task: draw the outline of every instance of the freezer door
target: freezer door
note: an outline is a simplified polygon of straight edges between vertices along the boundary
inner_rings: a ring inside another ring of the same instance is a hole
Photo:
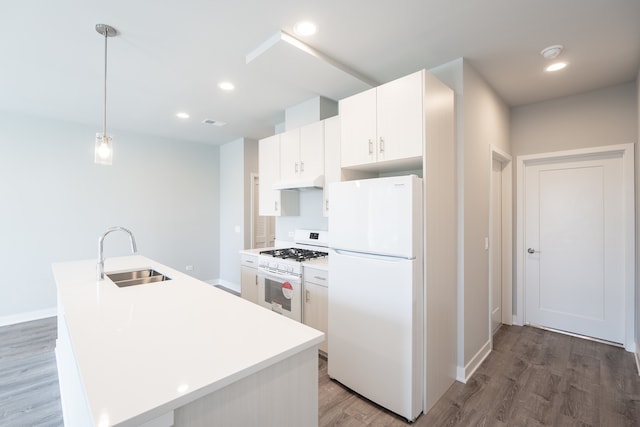
[[[422,237],[422,180],[414,175],[402,176],[330,183],[330,192],[332,199],[332,206],[328,221],[329,235],[329,247],[351,251],[409,258],[419,257],[421,253]]]
[[[329,303],[329,329],[330,333],[328,367],[329,376],[369,399],[409,420],[413,420],[422,412],[423,372],[423,302],[421,261],[393,258],[355,256],[330,250],[329,267],[331,282],[328,289]]]

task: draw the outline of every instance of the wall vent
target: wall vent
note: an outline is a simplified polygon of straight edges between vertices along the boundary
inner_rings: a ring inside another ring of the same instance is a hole
[[[203,122],[200,123],[207,125],[211,125],[220,127],[226,125],[226,122],[221,121],[207,118],[201,121]]]

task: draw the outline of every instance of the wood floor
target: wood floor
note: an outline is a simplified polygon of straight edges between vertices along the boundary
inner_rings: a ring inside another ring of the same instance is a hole
[[[605,427],[640,426],[640,382],[633,355],[617,347],[529,327],[502,326],[494,337],[494,349],[466,384],[456,382],[428,413],[419,417],[412,426],[510,426],[600,426]],[[407,426],[402,419],[352,394],[326,376],[326,362],[321,361],[320,390],[320,426]]]
[[[41,426],[63,426],[56,362],[54,352],[57,327],[56,317],[0,327],[0,426],[12,427]]]
[[[605,427],[640,426],[640,383],[633,355],[620,348],[528,327],[503,326],[494,337],[494,351],[479,368],[467,384],[455,383],[428,414],[420,416],[412,426],[601,426]],[[63,426],[54,351],[56,334],[56,318],[51,318],[0,328],[0,427],[42,426]],[[406,421],[351,392],[327,376],[327,361],[319,359],[319,426],[408,426]]]

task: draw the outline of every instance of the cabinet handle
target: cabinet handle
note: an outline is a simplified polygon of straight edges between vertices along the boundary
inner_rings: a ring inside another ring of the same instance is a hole
[[[255,261],[249,260],[245,260],[246,263],[253,264],[254,262]]]
[[[384,141],[382,137],[380,137],[379,142],[379,149],[380,153],[383,153],[384,151]]]
[[[301,161],[300,164],[300,171],[301,173],[304,172],[304,162]]]
[[[325,202],[325,210],[328,211],[329,209],[329,202],[328,198]]]
[[[258,283],[258,277],[256,274],[255,279],[255,284],[257,287]]]
[[[298,162],[295,162],[295,172],[297,175],[298,171]]]
[[[277,213],[278,209],[278,202],[276,201],[274,201],[274,209]]]
[[[314,278],[320,280],[325,281],[326,279],[325,277],[319,276],[314,276]]]
[[[371,139],[368,140],[369,148],[369,154],[372,154],[373,152],[373,143]]]
[[[310,300],[310,294],[309,290],[306,290],[305,293],[305,302],[309,302]]]

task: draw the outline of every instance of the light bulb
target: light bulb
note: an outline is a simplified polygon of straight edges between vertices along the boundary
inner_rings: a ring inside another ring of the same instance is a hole
[[[96,135],[94,154],[94,162],[97,164],[108,165],[112,165],[113,155],[112,138],[106,134],[98,133]]]
[[[567,65],[567,63],[563,62],[557,62],[550,65],[546,68],[546,71],[551,72],[558,71],[564,69]]]
[[[110,148],[107,143],[103,142],[104,143],[101,143],[98,149],[98,154],[101,159],[105,159],[109,157],[111,152]]]
[[[311,22],[307,21],[297,23],[294,27],[294,33],[300,36],[309,36],[314,34],[317,32],[317,28],[315,24]]]
[[[219,88],[226,91],[230,91],[234,90],[235,87],[234,84],[228,81],[224,81],[218,84]]]

